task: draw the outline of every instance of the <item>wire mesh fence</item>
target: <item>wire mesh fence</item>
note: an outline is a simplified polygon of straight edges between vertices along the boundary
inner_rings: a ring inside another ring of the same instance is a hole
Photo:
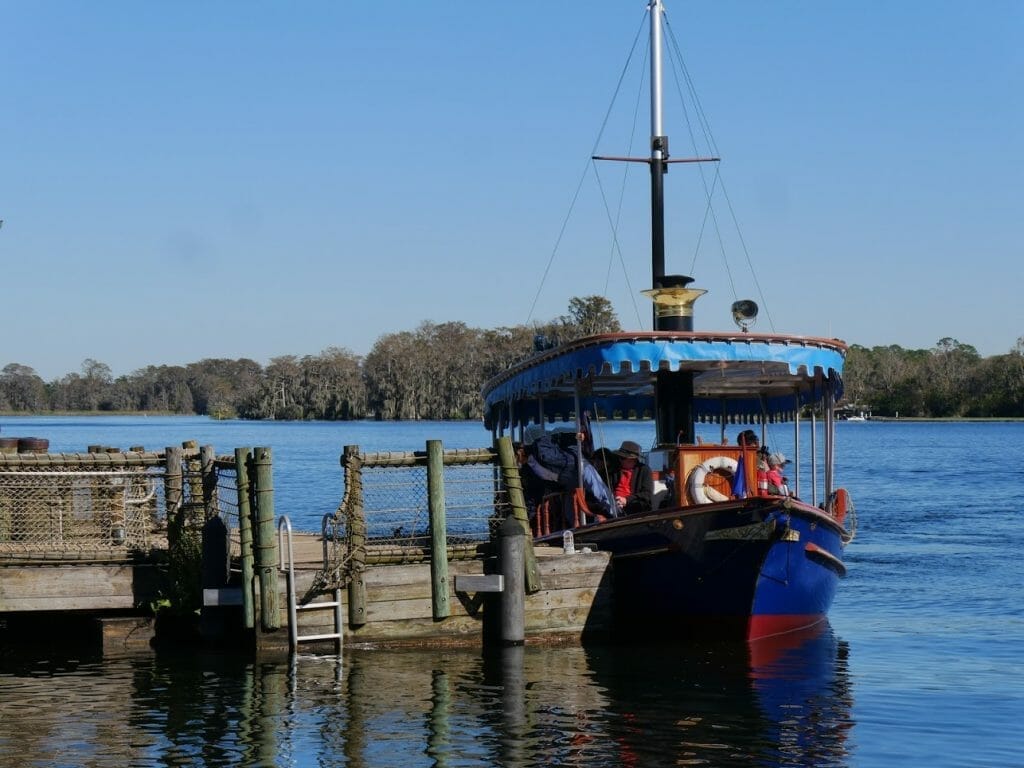
[[[352,541],[352,533],[359,533],[360,545],[381,550],[417,550],[428,554],[432,535],[430,513],[430,484],[427,454],[423,452],[354,454],[344,456],[346,493],[338,512],[331,521],[328,533],[336,541]],[[508,494],[501,482],[497,456],[490,449],[443,451],[439,491],[443,493],[446,547],[452,548],[467,547],[490,540],[494,529],[509,512]]]
[[[364,466],[362,477],[363,489],[363,508],[366,520],[368,538],[375,543],[386,545],[411,546],[428,542],[431,535],[428,494],[427,472],[425,466],[403,467]],[[488,540],[498,507],[505,506],[505,493],[497,484],[494,467],[487,464],[446,466],[443,475],[447,545],[454,546]]]
[[[164,471],[158,467],[109,468],[84,470],[77,468],[57,469],[51,467],[43,469],[0,470],[0,553],[22,554],[39,553],[127,553],[166,545],[166,515],[163,490]]]
[[[238,480],[238,471],[233,457],[217,459],[214,465],[215,479],[214,486],[216,490],[214,500],[217,511],[230,533],[229,540],[229,553],[231,557],[238,557],[242,554],[238,532],[240,526],[239,515]]]

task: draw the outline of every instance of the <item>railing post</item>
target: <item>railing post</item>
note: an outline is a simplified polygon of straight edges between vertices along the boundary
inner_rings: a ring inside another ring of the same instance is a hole
[[[197,455],[198,445],[195,440],[189,440],[182,443],[183,452],[187,469],[185,480],[188,485],[188,502],[185,506],[186,515],[191,523],[195,523],[200,516],[198,510],[203,509],[203,483],[200,460]],[[205,517],[205,510],[202,516]]]
[[[209,520],[219,515],[219,507],[217,497],[217,478],[215,466],[215,452],[212,445],[203,445],[200,450],[200,469],[202,481],[202,491],[205,519]]]
[[[438,620],[450,616],[446,521],[443,455],[443,448],[441,440],[428,440],[426,444],[427,462],[428,505],[431,536],[431,575],[433,619]]]
[[[278,606],[278,556],[274,522],[274,510],[271,449],[267,447],[256,447],[254,453],[254,463],[256,472],[255,495],[257,520],[256,533],[256,566],[258,570],[261,602],[261,625],[264,630],[275,630],[280,628],[280,618]]]
[[[341,459],[346,485],[345,495],[347,500],[344,511],[346,515],[346,525],[351,573],[348,585],[349,624],[353,627],[363,626],[366,622],[366,598],[365,581],[367,529],[363,505],[362,482],[362,466],[357,445],[346,445]]]
[[[512,516],[522,527],[525,535],[531,537],[531,542],[523,548],[524,552],[525,581],[526,591],[532,594],[540,590],[541,586],[539,570],[532,544],[532,534],[522,489],[522,483],[510,436],[504,436],[497,439],[497,449],[501,470],[503,484],[507,491],[512,511]]]
[[[189,511],[184,502],[183,451],[180,447],[167,447],[165,457],[165,503],[167,516],[169,559],[169,572],[171,584],[171,602],[177,610],[185,613],[201,606],[201,532],[193,525]]]
[[[250,448],[235,448],[237,500],[238,506],[240,545],[241,552],[242,594],[245,627],[250,630],[255,629],[253,545],[253,528],[251,515],[249,474],[251,455]]]

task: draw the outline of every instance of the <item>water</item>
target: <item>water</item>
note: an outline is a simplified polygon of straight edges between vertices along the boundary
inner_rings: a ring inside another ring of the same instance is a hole
[[[849,569],[831,612],[831,627],[795,648],[706,647],[524,648],[489,656],[477,651],[346,652],[344,659],[300,655],[292,664],[258,663],[222,655],[174,654],[105,660],[37,647],[31,651],[0,649],[0,766],[103,765],[174,766],[454,766],[521,765],[894,766],[1024,766],[1019,720],[1024,708],[1024,571],[1017,556],[1024,545],[1024,424],[867,423],[838,424],[837,478],[852,490],[860,526],[846,556]],[[193,438],[228,454],[235,446],[270,445],[274,451],[277,507],[315,529],[321,514],[336,508],[342,489],[339,456],[346,443],[369,449],[415,450],[434,437],[452,448],[485,446],[488,434],[477,424],[313,424],[219,422],[190,418],[105,418],[3,418],[3,434],[49,437],[52,451],[77,451],[92,443],[159,448]],[[650,442],[650,424],[608,426],[602,442],[615,445],[626,437]],[[775,428],[768,443],[786,451],[791,429]]]

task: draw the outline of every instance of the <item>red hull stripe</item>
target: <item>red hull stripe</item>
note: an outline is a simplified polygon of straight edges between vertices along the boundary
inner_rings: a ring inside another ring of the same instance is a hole
[[[748,628],[747,639],[751,641],[798,631],[812,627],[826,619],[826,614],[799,614],[757,615],[751,616]]]

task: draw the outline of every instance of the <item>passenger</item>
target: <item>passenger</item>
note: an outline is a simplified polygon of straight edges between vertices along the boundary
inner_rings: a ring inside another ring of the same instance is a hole
[[[767,484],[768,494],[789,496],[788,481],[782,474],[785,465],[791,462],[781,453],[777,452],[769,455],[767,462],[769,469],[767,473]]]
[[[737,438],[737,442],[741,447],[750,448],[748,447],[759,448],[759,439],[754,431],[750,429],[747,429],[739,434]]]
[[[759,439],[753,430],[748,429],[739,434],[737,440],[738,444],[742,447],[753,447],[758,449],[757,454],[757,496],[765,496],[769,494],[769,483],[768,479],[769,467],[767,460],[768,455],[768,451],[767,447],[759,447]]]
[[[618,466],[612,477],[612,487],[615,503],[622,514],[633,514],[651,509],[653,498],[653,477],[650,468],[640,460],[640,447],[637,442],[625,440],[614,454],[618,459]]]
[[[532,425],[525,431],[523,443],[517,447],[516,455],[522,484],[524,499],[527,509],[529,519],[533,520],[538,506],[542,503],[544,496],[554,491],[557,487],[554,481],[555,477],[547,477],[542,476],[543,469],[531,454],[530,449],[538,436],[543,433],[543,427],[536,425]]]
[[[616,515],[610,492],[592,465],[587,460],[577,461],[577,444],[567,449],[560,446],[552,435],[544,431],[542,425],[532,425],[526,431],[523,443],[529,443],[527,461],[529,469],[543,480],[557,484],[559,490],[573,492],[579,487],[583,488],[587,505],[598,523]],[[571,498],[565,510],[567,522],[572,520]]]

